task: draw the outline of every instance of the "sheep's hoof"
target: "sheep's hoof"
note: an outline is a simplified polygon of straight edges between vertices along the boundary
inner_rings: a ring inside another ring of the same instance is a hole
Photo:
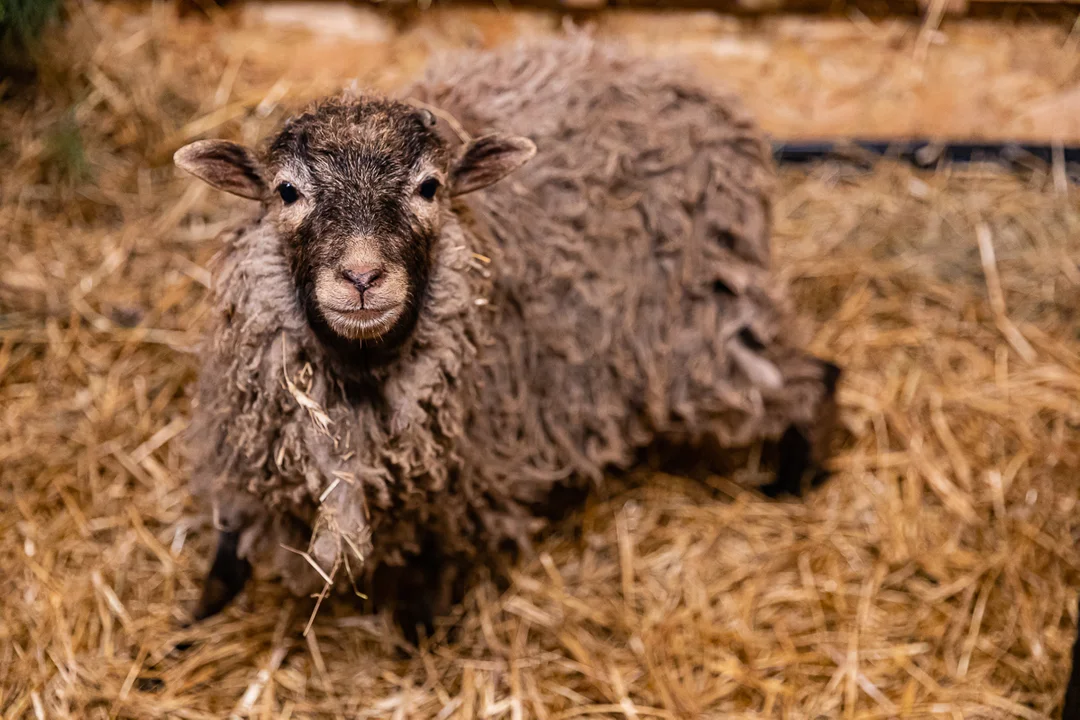
[[[842,372],[838,365],[819,359],[824,396],[817,411],[814,426],[810,428],[801,428],[795,425],[789,426],[777,444],[778,458],[777,471],[775,481],[759,489],[767,496],[775,498],[783,495],[802,496],[807,488],[817,487],[828,479],[830,473],[822,467],[829,454],[829,446],[836,424],[836,391]]]
[[[789,427],[780,440],[778,446],[778,464],[775,478],[773,482],[760,487],[760,492],[771,499],[786,495],[799,497],[804,494],[804,479],[809,471],[815,472],[810,483],[814,487],[825,479],[825,472],[814,467],[811,443],[795,425]]]
[[[393,615],[395,624],[399,627],[405,640],[413,647],[419,647],[422,637],[429,638],[434,634],[435,626],[435,614],[431,606],[421,602],[402,603],[395,607]]]
[[[200,621],[219,613],[242,591],[250,577],[252,569],[250,563],[238,555],[239,532],[220,531],[218,537],[218,543],[214,559],[203,585],[201,596],[194,612],[195,621]]]

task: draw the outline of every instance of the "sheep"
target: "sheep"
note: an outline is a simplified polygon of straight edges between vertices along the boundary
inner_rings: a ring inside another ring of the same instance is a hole
[[[770,217],[774,178],[769,149],[756,125],[733,97],[714,91],[678,61],[645,60],[582,34],[490,52],[464,53],[441,60],[398,99],[356,93],[323,99],[289,121],[261,152],[222,140],[201,140],[176,151],[175,164],[216,188],[260,202],[256,216],[226,234],[214,270],[213,303],[190,434],[193,494],[210,504],[218,548],[194,613],[200,619],[220,612],[243,588],[255,566],[274,572],[299,596],[352,580],[383,595],[406,632],[450,610],[473,568],[498,566],[506,556],[528,551],[564,492],[590,487],[660,442],[700,452],[767,441],[779,446],[777,478],[767,492],[796,492],[823,467],[835,418],[839,367],[800,350],[802,324],[770,270]]]

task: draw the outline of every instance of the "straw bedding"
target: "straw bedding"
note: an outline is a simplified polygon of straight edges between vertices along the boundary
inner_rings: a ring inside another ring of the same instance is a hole
[[[218,50],[202,41],[165,39],[153,22],[88,14],[64,40],[73,58],[45,80],[38,95],[3,103],[0,307],[0,712],[5,717],[600,717],[1046,717],[1060,701],[1076,620],[1072,615],[1080,571],[1076,548],[1080,406],[1080,280],[1076,192],[1056,190],[1052,174],[1018,178],[988,172],[923,174],[886,166],[867,176],[832,168],[781,178],[773,257],[793,282],[797,304],[815,320],[813,350],[839,359],[847,374],[840,398],[846,438],[832,481],[806,502],[770,503],[745,490],[756,466],[710,483],[643,475],[597,499],[542,546],[537,561],[519,567],[507,592],[479,585],[461,608],[457,640],[402,657],[384,624],[337,602],[325,604],[304,635],[311,607],[270,584],[257,588],[252,610],[241,606],[203,626],[181,630],[212,535],[195,520],[179,438],[187,423],[213,237],[239,210],[163,169],[145,170],[156,151],[195,129],[174,118],[201,119],[230,105],[212,98],[226,82],[206,64]],[[233,135],[256,134],[278,111],[269,103],[222,128]],[[152,61],[164,68],[155,76],[137,71]]]

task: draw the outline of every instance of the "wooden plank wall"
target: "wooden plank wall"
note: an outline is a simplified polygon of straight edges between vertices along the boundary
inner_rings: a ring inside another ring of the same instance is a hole
[[[843,15],[856,10],[872,17],[932,15],[953,16],[970,14],[989,18],[1019,19],[1076,14],[1080,9],[1080,0],[349,0],[355,4],[400,8],[458,5],[551,9],[561,8],[576,12],[612,11],[623,8],[632,9],[711,10],[738,15],[755,15],[773,13],[822,14]],[[232,0],[179,0],[196,5],[232,5]],[[246,0],[250,2],[272,2],[276,0]]]

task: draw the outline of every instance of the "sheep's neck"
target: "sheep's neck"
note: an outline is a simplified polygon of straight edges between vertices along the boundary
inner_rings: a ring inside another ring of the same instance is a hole
[[[345,382],[364,386],[376,384],[383,370],[391,366],[402,357],[408,339],[407,334],[403,340],[391,342],[385,341],[375,342],[343,339],[328,330],[324,335],[313,325],[318,340],[325,350],[335,375]]]

